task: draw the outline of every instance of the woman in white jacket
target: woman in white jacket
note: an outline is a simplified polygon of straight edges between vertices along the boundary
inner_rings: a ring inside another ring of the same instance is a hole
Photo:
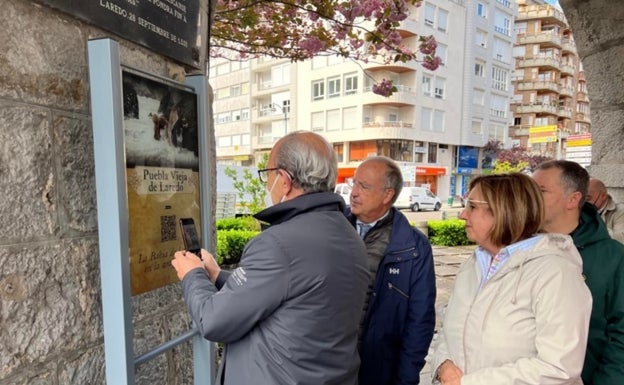
[[[521,173],[478,176],[471,182],[466,207],[459,217],[466,221],[467,237],[479,245],[473,256],[462,265],[457,275],[453,292],[446,310],[433,361],[434,379],[444,385],[515,385],[582,384],[580,377],[584,359],[592,298],[583,280],[581,259],[569,235],[558,234],[538,234],[544,217],[544,205],[541,191],[533,179]]]

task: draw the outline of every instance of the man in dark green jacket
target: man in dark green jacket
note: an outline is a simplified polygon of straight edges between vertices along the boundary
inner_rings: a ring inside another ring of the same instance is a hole
[[[589,328],[588,343],[582,378],[585,385],[611,385],[624,384],[624,245],[611,238],[604,223],[593,205],[585,202],[588,189],[589,175],[583,167],[572,161],[556,160],[540,164],[532,176],[540,186],[546,205],[546,216],[544,229],[549,232],[570,234],[583,260],[583,274],[594,299]]]

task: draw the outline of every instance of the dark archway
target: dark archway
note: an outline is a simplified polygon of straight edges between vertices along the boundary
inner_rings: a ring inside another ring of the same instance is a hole
[[[590,111],[592,123],[592,163],[589,169],[591,175],[604,181],[617,202],[624,200],[624,2],[608,0],[559,0],[574,35],[578,53],[584,66],[590,102]]]

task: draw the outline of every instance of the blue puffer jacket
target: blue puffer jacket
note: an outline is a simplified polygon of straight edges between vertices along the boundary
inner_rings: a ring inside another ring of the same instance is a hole
[[[390,242],[379,265],[365,320],[360,351],[361,364],[359,379],[359,385],[410,385],[419,384],[420,372],[424,365],[435,327],[435,306],[436,290],[432,249],[427,237],[419,231],[411,227],[406,217],[399,211],[393,208],[393,217]],[[378,231],[384,231],[383,227]]]

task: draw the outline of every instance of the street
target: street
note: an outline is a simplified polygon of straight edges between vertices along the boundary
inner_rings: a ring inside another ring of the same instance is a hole
[[[417,223],[419,222],[439,219],[443,219],[458,218],[459,215],[462,209],[461,205],[455,205],[451,207],[445,204],[441,207],[441,210],[437,211],[429,210],[414,212],[408,209],[401,210],[403,214],[407,217],[409,221]]]

